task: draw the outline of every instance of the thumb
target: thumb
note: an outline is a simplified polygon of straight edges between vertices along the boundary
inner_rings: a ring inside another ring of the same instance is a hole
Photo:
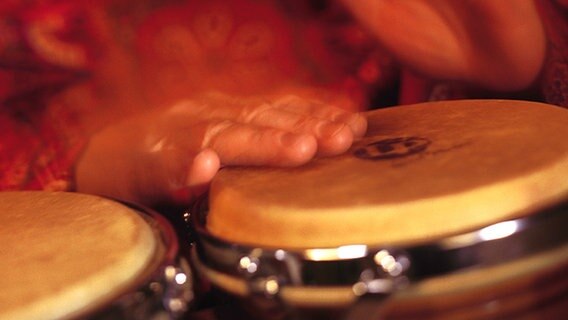
[[[173,198],[176,203],[182,205],[186,205],[199,196],[206,192],[211,181],[220,168],[220,159],[216,152],[211,149],[204,149],[195,155],[188,167],[184,186],[174,191]]]

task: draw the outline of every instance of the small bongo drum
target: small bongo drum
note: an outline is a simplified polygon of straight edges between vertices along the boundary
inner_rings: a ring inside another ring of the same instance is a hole
[[[0,192],[0,215],[2,219],[2,231],[0,235],[0,319],[67,319],[71,318],[134,319],[161,319],[178,317],[184,312],[188,301],[192,298],[187,263],[177,255],[178,245],[175,233],[165,219],[149,210],[126,205],[108,199],[75,193],[31,192]]]
[[[565,272],[568,262],[568,111],[554,106],[531,102],[498,100],[462,100],[428,103],[382,109],[367,113],[369,124],[368,133],[343,156],[318,159],[307,165],[294,169],[234,168],[222,170],[214,180],[207,201],[200,202],[189,216],[198,242],[191,256],[197,272],[223,291],[252,302],[258,312],[296,317],[326,313],[356,319],[367,319],[374,314],[391,319],[413,318],[462,319],[520,317],[567,314],[568,277]]]

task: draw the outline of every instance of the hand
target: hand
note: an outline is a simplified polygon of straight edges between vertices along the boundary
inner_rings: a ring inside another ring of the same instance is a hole
[[[366,119],[359,114],[349,113],[337,107],[317,101],[288,96],[270,100],[252,99],[234,99],[220,95],[209,95],[201,99],[182,101],[167,109],[146,114],[110,126],[93,137],[76,167],[76,181],[78,191],[103,195],[150,205],[164,203],[186,205],[197,195],[205,191],[209,183],[221,166],[240,165],[269,166],[296,166],[306,163],[316,156],[330,156],[345,152],[355,139],[364,135],[367,126]]]
[[[540,71],[544,58],[546,44],[544,30],[533,0],[505,1],[483,0],[436,0],[414,1],[372,0],[343,0],[344,3],[362,23],[366,25],[386,49],[392,53],[402,64],[418,73],[437,79],[465,81],[494,90],[520,90],[531,84]]]

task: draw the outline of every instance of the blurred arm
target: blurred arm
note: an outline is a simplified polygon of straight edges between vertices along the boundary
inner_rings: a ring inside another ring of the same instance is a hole
[[[533,2],[529,0],[501,1],[485,0],[463,0],[459,1],[445,0],[410,1],[376,0],[342,0],[345,4],[360,21],[365,24],[383,45],[403,64],[426,76],[438,79],[467,81],[494,90],[519,90],[529,86],[540,72],[545,54],[545,36],[541,22]]]
[[[221,166],[239,165],[288,167],[302,165],[317,156],[328,156],[345,152],[356,138],[362,137],[366,130],[366,121],[363,116],[347,112],[335,106],[294,96],[285,96],[269,100],[246,99],[214,96],[200,100],[184,100],[167,109],[137,116],[110,126],[93,136],[78,164],[75,175],[78,191],[114,197],[146,204],[167,203],[187,204],[197,195],[205,191],[209,183]]]

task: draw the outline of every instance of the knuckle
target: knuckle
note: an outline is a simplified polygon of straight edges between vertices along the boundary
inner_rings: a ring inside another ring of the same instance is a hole
[[[206,126],[205,132],[202,141],[201,148],[209,147],[215,144],[219,136],[224,132],[235,126],[234,122],[230,120],[221,120],[216,122],[210,123]]]
[[[291,129],[296,132],[307,131],[312,131],[312,127],[315,126],[315,122],[311,118],[307,117],[299,117],[295,122],[292,128]]]
[[[307,100],[300,97],[296,95],[290,94],[279,98],[274,101],[274,105],[275,105],[279,107],[287,107],[285,108],[304,106],[304,107],[309,105],[309,103]]]
[[[269,113],[276,107],[270,103],[263,103],[259,105],[248,105],[243,108],[238,118],[239,121],[246,123],[251,123],[256,122],[261,120],[263,116]]]

